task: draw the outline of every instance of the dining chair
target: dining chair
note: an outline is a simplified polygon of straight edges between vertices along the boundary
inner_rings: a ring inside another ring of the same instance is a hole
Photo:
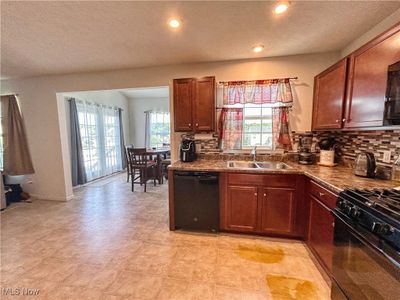
[[[125,146],[125,156],[127,164],[127,181],[128,183],[131,176],[131,170],[130,166],[131,166],[130,162],[130,158],[128,154],[128,148],[134,148],[134,145],[132,144]]]
[[[131,178],[132,192],[134,191],[134,185],[137,184],[144,185],[144,192],[148,191],[147,190],[147,182],[149,179],[153,179],[154,186],[156,186],[156,170],[157,162],[151,159],[151,155],[146,153],[146,148],[127,148],[127,151],[130,163],[130,170],[131,170],[130,174]],[[138,176],[136,176],[136,171],[138,171]]]
[[[164,155],[164,156],[161,163],[161,171],[162,175],[161,176],[167,180],[168,180],[168,167],[171,163],[171,159],[170,152],[169,152]],[[170,144],[168,143],[164,143],[161,145],[165,148],[166,147],[170,147]]]

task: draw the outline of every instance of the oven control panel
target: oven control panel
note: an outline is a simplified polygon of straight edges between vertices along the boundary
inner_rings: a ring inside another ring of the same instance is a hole
[[[365,209],[360,207],[349,201],[340,197],[339,196],[337,203],[337,207],[336,209],[353,221],[357,225],[361,225],[369,231],[373,233],[391,244],[400,251],[400,231],[383,220],[376,215],[372,214]]]

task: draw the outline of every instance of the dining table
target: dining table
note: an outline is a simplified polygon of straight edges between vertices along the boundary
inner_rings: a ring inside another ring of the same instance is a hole
[[[159,184],[163,184],[162,164],[162,160],[167,158],[167,157],[170,153],[171,150],[170,147],[162,147],[160,148],[152,148],[146,149],[146,153],[144,154],[151,156],[157,163],[157,171],[156,178],[159,183]]]

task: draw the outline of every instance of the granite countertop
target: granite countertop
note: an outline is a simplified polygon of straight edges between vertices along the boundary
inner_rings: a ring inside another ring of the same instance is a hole
[[[289,162],[285,162],[293,168],[291,169],[270,170],[266,169],[250,169],[228,168],[227,161],[219,160],[208,160],[202,159],[193,162],[187,163],[179,161],[173,163],[169,166],[169,170],[190,171],[233,172],[242,173],[278,174],[304,174],[318,183],[336,193],[338,193],[346,188],[363,188],[367,189],[378,188],[392,188],[400,186],[400,182],[385,180],[365,178],[354,175],[351,168],[343,166],[327,167],[315,165],[301,165],[297,163]]]

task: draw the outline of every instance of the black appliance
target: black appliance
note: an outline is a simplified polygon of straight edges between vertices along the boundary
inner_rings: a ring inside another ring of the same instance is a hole
[[[400,125],[400,61],[394,64],[393,64],[388,67],[388,75],[386,93],[386,97],[384,115],[384,125]]]
[[[370,152],[366,152],[359,154],[356,158],[354,168],[354,174],[358,176],[367,177],[371,178],[375,177],[376,164],[376,160],[374,154]]]
[[[194,172],[174,171],[174,211],[175,225],[176,229],[184,229],[205,231],[218,232],[219,230],[219,178],[218,173],[202,172]]]
[[[182,141],[180,147],[180,160],[183,162],[191,162],[195,160],[196,158],[196,152],[195,141],[193,140],[185,139],[183,140]]]
[[[332,299],[399,299],[400,291],[400,191],[389,189],[362,190],[358,189],[347,189],[340,193],[336,207],[333,212],[335,218],[333,259],[332,270],[333,283],[332,288]]]

